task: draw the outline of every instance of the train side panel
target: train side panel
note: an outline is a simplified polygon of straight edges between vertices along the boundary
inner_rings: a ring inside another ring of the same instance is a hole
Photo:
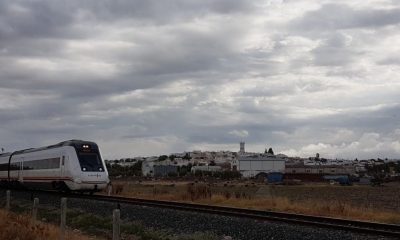
[[[56,148],[18,154],[13,155],[10,164],[10,181],[18,181],[20,184],[28,186],[33,186],[41,188],[55,188],[57,189],[62,187],[62,183],[67,180],[65,177],[61,176],[61,159],[63,150],[61,146],[60,148]]]
[[[0,180],[3,181],[7,181],[8,179],[8,166],[9,154],[2,154],[0,157]]]

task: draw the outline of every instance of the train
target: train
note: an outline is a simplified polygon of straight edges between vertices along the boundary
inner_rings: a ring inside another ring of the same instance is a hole
[[[108,172],[104,161],[101,156],[100,150],[98,146],[95,142],[80,140],[68,140],[49,146],[38,148],[33,148],[0,154],[0,182],[2,186],[13,187],[21,187],[48,190],[83,192],[93,193],[105,189],[110,183]]]

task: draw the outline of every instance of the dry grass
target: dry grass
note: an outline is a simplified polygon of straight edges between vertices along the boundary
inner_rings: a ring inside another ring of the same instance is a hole
[[[400,212],[374,208],[370,206],[355,206],[348,202],[338,200],[322,201],[318,199],[313,199],[298,201],[294,201],[282,196],[273,196],[255,197],[247,192],[242,189],[232,186],[225,187],[224,190],[216,189],[209,185],[205,184],[194,184],[176,185],[172,184],[164,185],[148,185],[124,184],[124,188],[121,191],[121,195],[129,197],[136,197],[174,201],[195,202],[197,203],[255,209],[280,211],[332,217],[333,217],[371,221],[400,224]]]
[[[196,202],[207,204],[212,204],[224,206],[230,206],[244,208],[267,210],[272,210],[297,213],[333,217],[352,219],[400,224],[400,213],[396,212],[391,212],[378,210],[365,207],[365,208],[356,207],[343,202],[331,201],[333,202],[318,202],[312,201],[294,202],[285,197],[265,198],[250,199],[232,198],[227,198],[223,195],[213,195],[211,199],[203,199]]]
[[[2,210],[0,210],[0,239],[5,240],[36,240],[55,239],[59,239],[59,229],[53,225],[41,223],[35,224],[31,220],[30,216],[24,215],[17,215],[13,213]],[[70,240],[80,240],[99,239],[92,237],[88,237],[72,231],[67,231],[65,239]]]

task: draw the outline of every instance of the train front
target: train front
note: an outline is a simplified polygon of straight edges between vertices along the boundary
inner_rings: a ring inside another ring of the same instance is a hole
[[[89,191],[93,192],[100,191],[106,188],[110,181],[109,179],[108,172],[106,168],[105,163],[102,158],[98,147],[96,143],[92,142],[81,142],[74,144],[75,148],[79,162],[80,168],[80,173],[78,178],[74,182],[79,184],[79,189],[82,191]]]

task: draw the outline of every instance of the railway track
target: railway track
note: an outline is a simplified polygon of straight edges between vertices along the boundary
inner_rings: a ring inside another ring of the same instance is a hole
[[[38,192],[47,194],[58,195],[71,198],[89,199],[95,201],[113,202],[114,203],[139,205],[144,206],[160,208],[165,208],[179,210],[183,211],[198,212],[243,218],[248,218],[263,221],[276,221],[288,223],[340,230],[372,235],[394,237],[400,239],[400,225],[361,221],[350,220],[335,218],[315,216],[299,214],[270,211],[248,209],[209,205],[198,204],[145,199],[114,196],[97,195],[69,194],[61,193],[52,191],[34,190],[29,190],[33,193]]]

